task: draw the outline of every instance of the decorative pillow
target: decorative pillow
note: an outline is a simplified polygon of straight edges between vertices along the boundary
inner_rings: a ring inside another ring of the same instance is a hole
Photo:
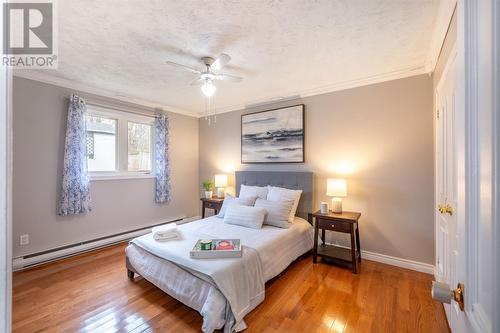
[[[217,216],[223,218],[227,209],[228,206],[232,204],[244,206],[253,206],[257,197],[240,198],[231,196],[230,194],[226,194],[221,208]]]
[[[270,225],[282,228],[288,228],[291,224],[289,221],[290,214],[295,201],[291,200],[279,201],[272,201],[260,199],[257,199],[255,203],[255,207],[265,209],[267,212],[264,222],[264,224]]]
[[[294,204],[290,213],[288,221],[291,223],[295,220],[294,219],[300,199],[301,193],[302,195],[302,190],[294,190],[272,186],[268,186],[268,193],[267,200],[272,201],[278,201],[293,200]]]
[[[267,213],[265,209],[261,208],[230,204],[227,208],[224,218],[224,223],[243,226],[244,227],[259,229],[262,227],[266,214]]]
[[[266,186],[262,187],[258,186],[250,186],[242,184],[240,188],[239,197],[242,198],[253,197],[257,197],[263,199],[267,199],[268,191],[268,187]]]

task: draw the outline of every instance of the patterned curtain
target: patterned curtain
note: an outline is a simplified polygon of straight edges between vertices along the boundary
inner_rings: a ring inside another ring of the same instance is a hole
[[[170,202],[171,198],[170,170],[169,149],[169,123],[167,115],[161,115],[156,117],[154,122],[155,134],[155,174],[156,178],[155,195],[155,203],[166,203]]]
[[[76,95],[72,94],[70,98],[68,113],[65,144],[62,189],[58,211],[58,215],[71,215],[91,212],[91,204],[89,178],[87,170],[86,147],[86,124],[85,115],[87,110],[85,101]]]

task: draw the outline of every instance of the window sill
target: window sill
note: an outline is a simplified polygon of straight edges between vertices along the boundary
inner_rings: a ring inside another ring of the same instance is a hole
[[[151,173],[144,173],[128,172],[125,172],[121,173],[90,173],[90,181],[111,180],[117,180],[136,179],[140,179],[155,178],[155,175]]]

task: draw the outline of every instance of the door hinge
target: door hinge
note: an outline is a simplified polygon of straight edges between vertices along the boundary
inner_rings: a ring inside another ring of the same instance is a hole
[[[437,109],[437,118],[439,121],[439,115],[440,117],[439,110],[439,109]]]

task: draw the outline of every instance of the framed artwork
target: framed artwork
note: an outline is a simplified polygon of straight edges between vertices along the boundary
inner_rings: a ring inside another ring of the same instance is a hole
[[[241,115],[241,163],[247,164],[254,163],[304,163],[304,104],[292,106],[247,114]]]

